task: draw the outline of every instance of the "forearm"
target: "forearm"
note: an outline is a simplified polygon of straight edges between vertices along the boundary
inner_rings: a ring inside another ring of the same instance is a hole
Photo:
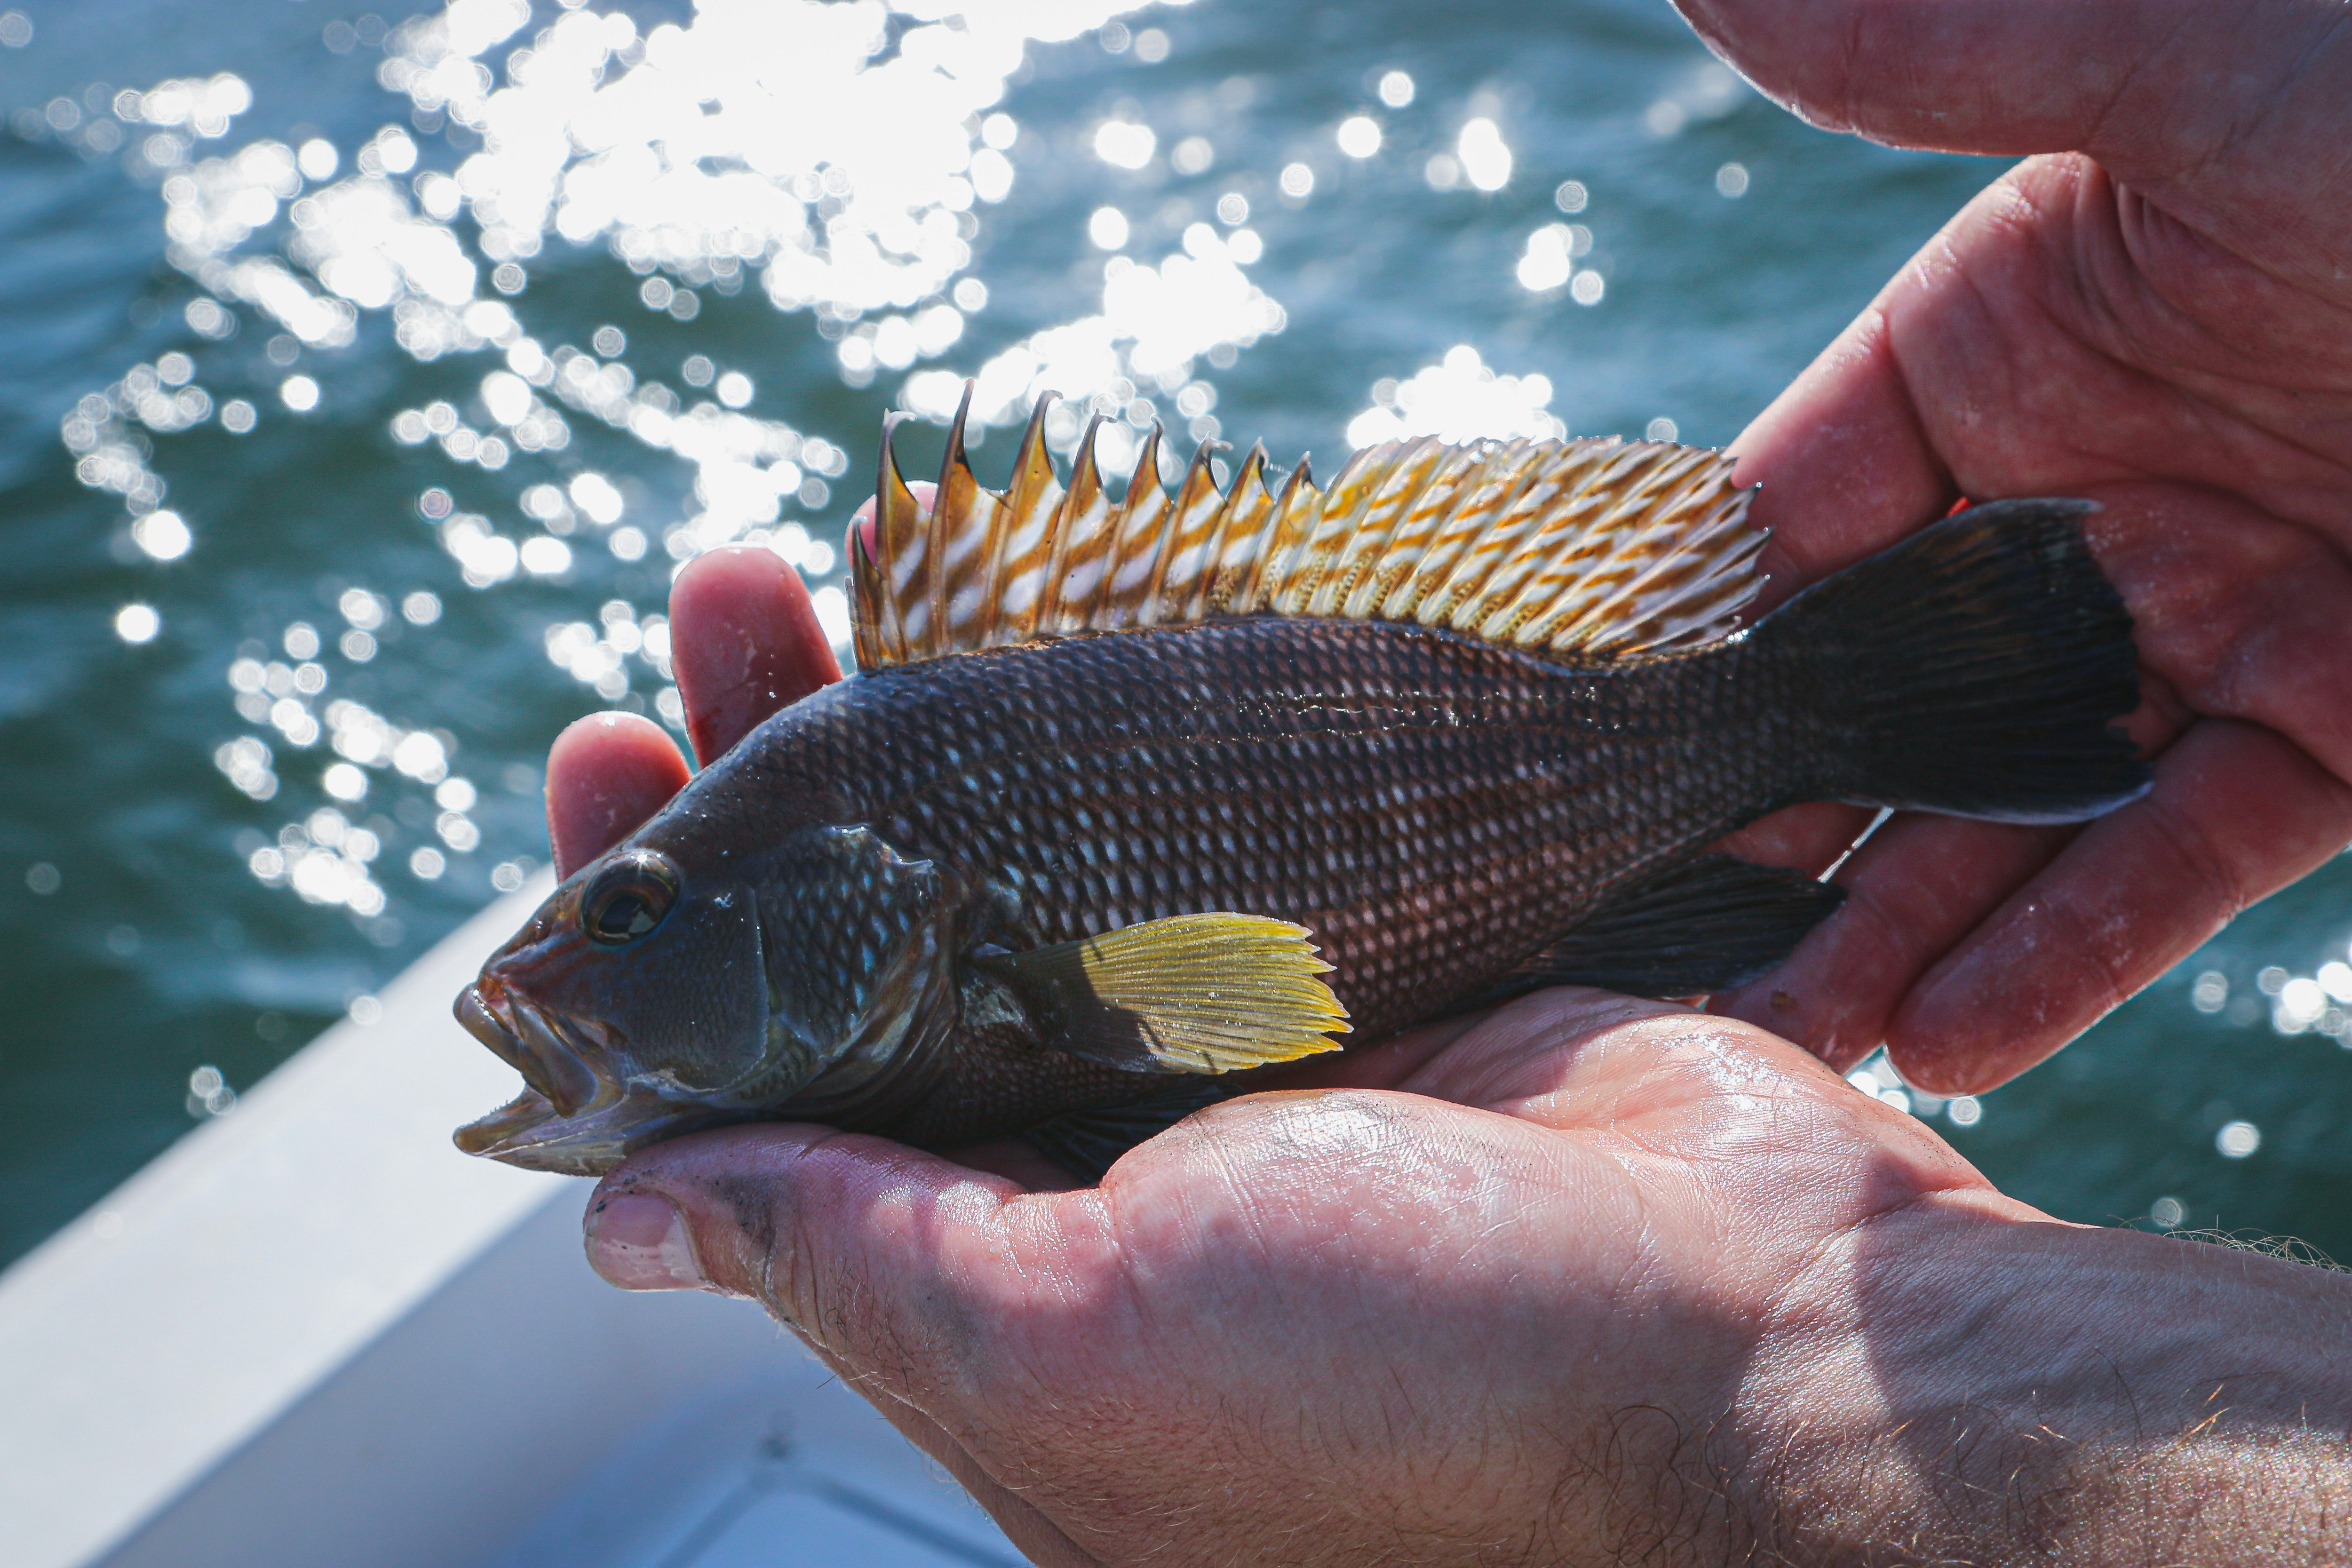
[[[1782,1304],[1743,1385],[1730,1488],[1742,1550],[1759,1561],[1831,1564],[2063,1562],[2080,1568],[2352,1561],[2352,1374],[2342,1352],[2352,1342],[2352,1278],[2261,1256],[2145,1236],[1943,1209],[1931,1202],[1851,1233]]]

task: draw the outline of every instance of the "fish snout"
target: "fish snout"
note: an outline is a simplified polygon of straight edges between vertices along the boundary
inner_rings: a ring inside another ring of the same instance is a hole
[[[569,1037],[560,1020],[488,974],[460,994],[453,1009],[458,1024],[513,1068],[563,1116],[572,1116],[603,1099],[604,1079]]]

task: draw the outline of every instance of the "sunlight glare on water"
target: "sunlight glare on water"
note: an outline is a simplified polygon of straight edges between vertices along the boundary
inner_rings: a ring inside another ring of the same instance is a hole
[[[387,123],[344,159],[330,142],[260,140],[209,153],[253,97],[235,75],[169,82],[117,100],[121,119],[163,127],[145,156],[162,170],[169,261],[208,292],[185,309],[192,328],[223,338],[243,311],[316,351],[349,347],[367,316],[389,315],[399,347],[422,363],[457,353],[497,356],[477,388],[479,426],[449,401],[394,414],[392,438],[487,471],[572,445],[572,418],[587,417],[692,466],[697,510],[662,531],[674,562],[740,540],[769,545],[814,576],[832,570],[834,552],[783,512],[827,509],[848,455],[828,440],[751,414],[751,383],[730,371],[701,399],[631,369],[619,329],[601,328],[589,347],[541,341],[506,300],[481,292],[493,268],[521,268],[500,291],[519,295],[549,239],[603,243],[646,282],[642,301],[686,321],[698,289],[731,295],[755,278],[775,309],[836,322],[841,374],[852,386],[948,353],[962,336],[963,313],[945,294],[971,259],[975,207],[1009,193],[1014,122],[993,108],[1030,43],[1071,38],[1124,8],[1114,0],[1040,0],[898,27],[881,4],[713,4],[642,34],[628,14],[570,8],[509,51],[496,72],[479,58],[531,24],[524,0],[455,0],[392,30],[377,80],[412,102],[415,122],[458,128],[480,144],[454,169],[400,180],[419,160],[410,131]],[[1280,330],[1280,311],[1242,279],[1226,239],[1202,224],[1157,269],[1116,259],[1105,281],[1105,310],[982,366],[984,419],[1016,418],[1045,380],[1148,424],[1127,374],[1177,392],[1195,354]],[[371,773],[438,788],[436,837],[409,864],[424,880],[480,844],[438,738],[338,697],[322,665],[267,665],[247,654],[228,669],[240,715],[268,729],[218,748],[220,771],[255,800],[278,795],[283,752],[325,743],[339,759],[315,773],[318,790],[347,805],[367,797]],[[129,430],[176,433],[211,413],[189,354],[173,353],[79,407],[63,430],[85,483],[125,496],[138,547],[160,562],[188,554],[194,539]],[[633,562],[647,549],[611,480],[588,471],[521,492],[517,520],[422,505],[470,588],[568,574],[579,542]],[[247,861],[261,881],[372,918],[390,901],[372,869],[384,836],[338,832],[334,812],[286,826]],[[549,626],[549,658],[609,702],[670,676],[665,620],[618,605],[601,620]],[[371,660],[383,612],[365,589],[344,595],[343,658]],[[1095,135],[1105,162],[1138,169],[1155,151],[1149,128],[1110,120]],[[961,390],[949,372],[908,383],[908,406],[943,419]],[[298,372],[278,388],[290,413],[320,407],[320,380]],[[826,631],[846,643],[846,599],[830,584],[816,598]],[[137,605],[116,623],[126,642],[152,638],[152,611]],[[683,718],[674,688],[659,685],[649,705],[675,725]]]
[[[1349,422],[1346,439],[1356,448],[1405,437],[1432,436],[1452,442],[1485,437],[1543,439],[1565,436],[1567,427],[1547,409],[1554,392],[1549,379],[1538,374],[1521,377],[1498,374],[1484,363],[1475,347],[1463,343],[1449,350],[1439,363],[1423,368],[1402,382],[1384,378],[1372,388],[1374,405]]]

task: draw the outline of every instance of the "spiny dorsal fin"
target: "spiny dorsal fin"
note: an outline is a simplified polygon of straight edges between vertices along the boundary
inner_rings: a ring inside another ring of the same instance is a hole
[[[1161,480],[1161,430],[1151,428],[1122,500],[1111,501],[1094,458],[1100,417],[1089,423],[1066,489],[1045,447],[1045,395],[1031,416],[1005,491],[989,491],[973,477],[963,444],[970,389],[950,430],[938,498],[928,511],[914,500],[890,450],[899,415],[884,424],[873,554],[852,540],[854,647],[861,669],[1074,632],[1191,623],[1213,616],[1254,613],[1410,621],[1547,655],[1600,661],[1693,647],[1727,637],[1762,584],[1754,566],[1766,537],[1745,524],[1751,491],[1733,487],[1733,460],[1714,450],[1615,438],[1443,442],[1429,437],[1379,444],[1355,452],[1328,489],[1318,489],[1305,461],[1276,488],[1267,484],[1264,447],[1253,447],[1223,493],[1212,471],[1213,442],[1199,448],[1171,500]]]

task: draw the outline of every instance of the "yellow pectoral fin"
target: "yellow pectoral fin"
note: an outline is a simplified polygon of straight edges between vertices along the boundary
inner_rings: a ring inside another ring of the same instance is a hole
[[[1340,1047],[1333,1034],[1349,1032],[1346,1011],[1319,975],[1329,972],[1301,926],[1259,916],[1215,912],[1164,919],[1005,957],[1001,963],[1037,1005],[1053,1047],[1128,1070],[1216,1074],[1286,1061]]]

